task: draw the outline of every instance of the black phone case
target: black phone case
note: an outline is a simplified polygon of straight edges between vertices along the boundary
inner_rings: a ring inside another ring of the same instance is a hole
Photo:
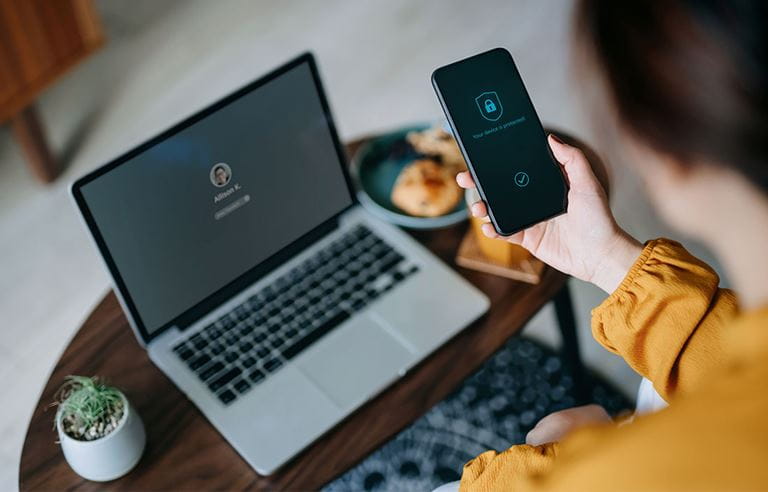
[[[532,222],[523,224],[510,231],[504,231],[500,226],[487,199],[481,183],[477,176],[473,165],[464,146],[460,135],[448,108],[444,100],[438,84],[436,80],[436,74],[441,70],[446,68],[498,50],[502,51],[512,60],[511,54],[504,48],[494,48],[494,49],[445,65],[434,70],[431,77],[432,86],[435,91],[441,106],[451,128],[454,137],[458,145],[472,177],[476,185],[478,192],[488,211],[488,215],[495,230],[500,236],[509,236],[526,229],[534,225],[561,215],[567,212],[568,201],[567,201],[569,186],[566,178],[562,171],[562,167],[552,153],[551,150],[547,144],[547,151],[552,161],[560,172],[565,187],[565,191],[563,199],[562,209],[556,213],[544,216]],[[546,131],[542,128],[542,132],[546,135]],[[537,115],[540,127],[541,125],[540,120]],[[526,95],[530,98],[526,89]]]

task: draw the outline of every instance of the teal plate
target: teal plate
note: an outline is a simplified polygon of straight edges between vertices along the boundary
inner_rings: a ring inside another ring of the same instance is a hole
[[[416,229],[436,229],[456,224],[467,219],[466,203],[462,199],[454,210],[438,217],[420,217],[409,215],[393,204],[390,198],[396,180],[403,168],[421,156],[406,142],[406,136],[409,132],[424,130],[431,125],[415,125],[375,137],[362,146],[352,159],[352,176],[356,186],[358,199],[362,206],[374,215],[386,221],[405,227]]]

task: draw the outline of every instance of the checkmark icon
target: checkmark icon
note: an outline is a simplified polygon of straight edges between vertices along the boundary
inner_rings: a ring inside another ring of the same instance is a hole
[[[515,174],[514,179],[516,185],[522,188],[522,187],[526,187],[529,183],[530,179],[527,173],[521,171]]]

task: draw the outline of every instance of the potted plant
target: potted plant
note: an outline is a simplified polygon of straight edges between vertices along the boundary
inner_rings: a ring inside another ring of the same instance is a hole
[[[64,384],[57,394],[57,399],[54,405],[58,405],[55,421],[60,443],[66,460],[75,472],[86,479],[96,481],[107,481],[115,479],[130,471],[138,462],[144,450],[146,439],[145,430],[141,419],[120,390],[106,384],[100,379],[81,376],[68,376]]]

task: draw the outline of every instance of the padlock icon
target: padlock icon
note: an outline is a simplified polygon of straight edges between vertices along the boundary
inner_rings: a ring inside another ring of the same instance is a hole
[[[495,91],[487,91],[489,92],[484,92],[475,97],[475,103],[480,114],[486,120],[494,122],[500,119],[504,112],[503,104]]]

